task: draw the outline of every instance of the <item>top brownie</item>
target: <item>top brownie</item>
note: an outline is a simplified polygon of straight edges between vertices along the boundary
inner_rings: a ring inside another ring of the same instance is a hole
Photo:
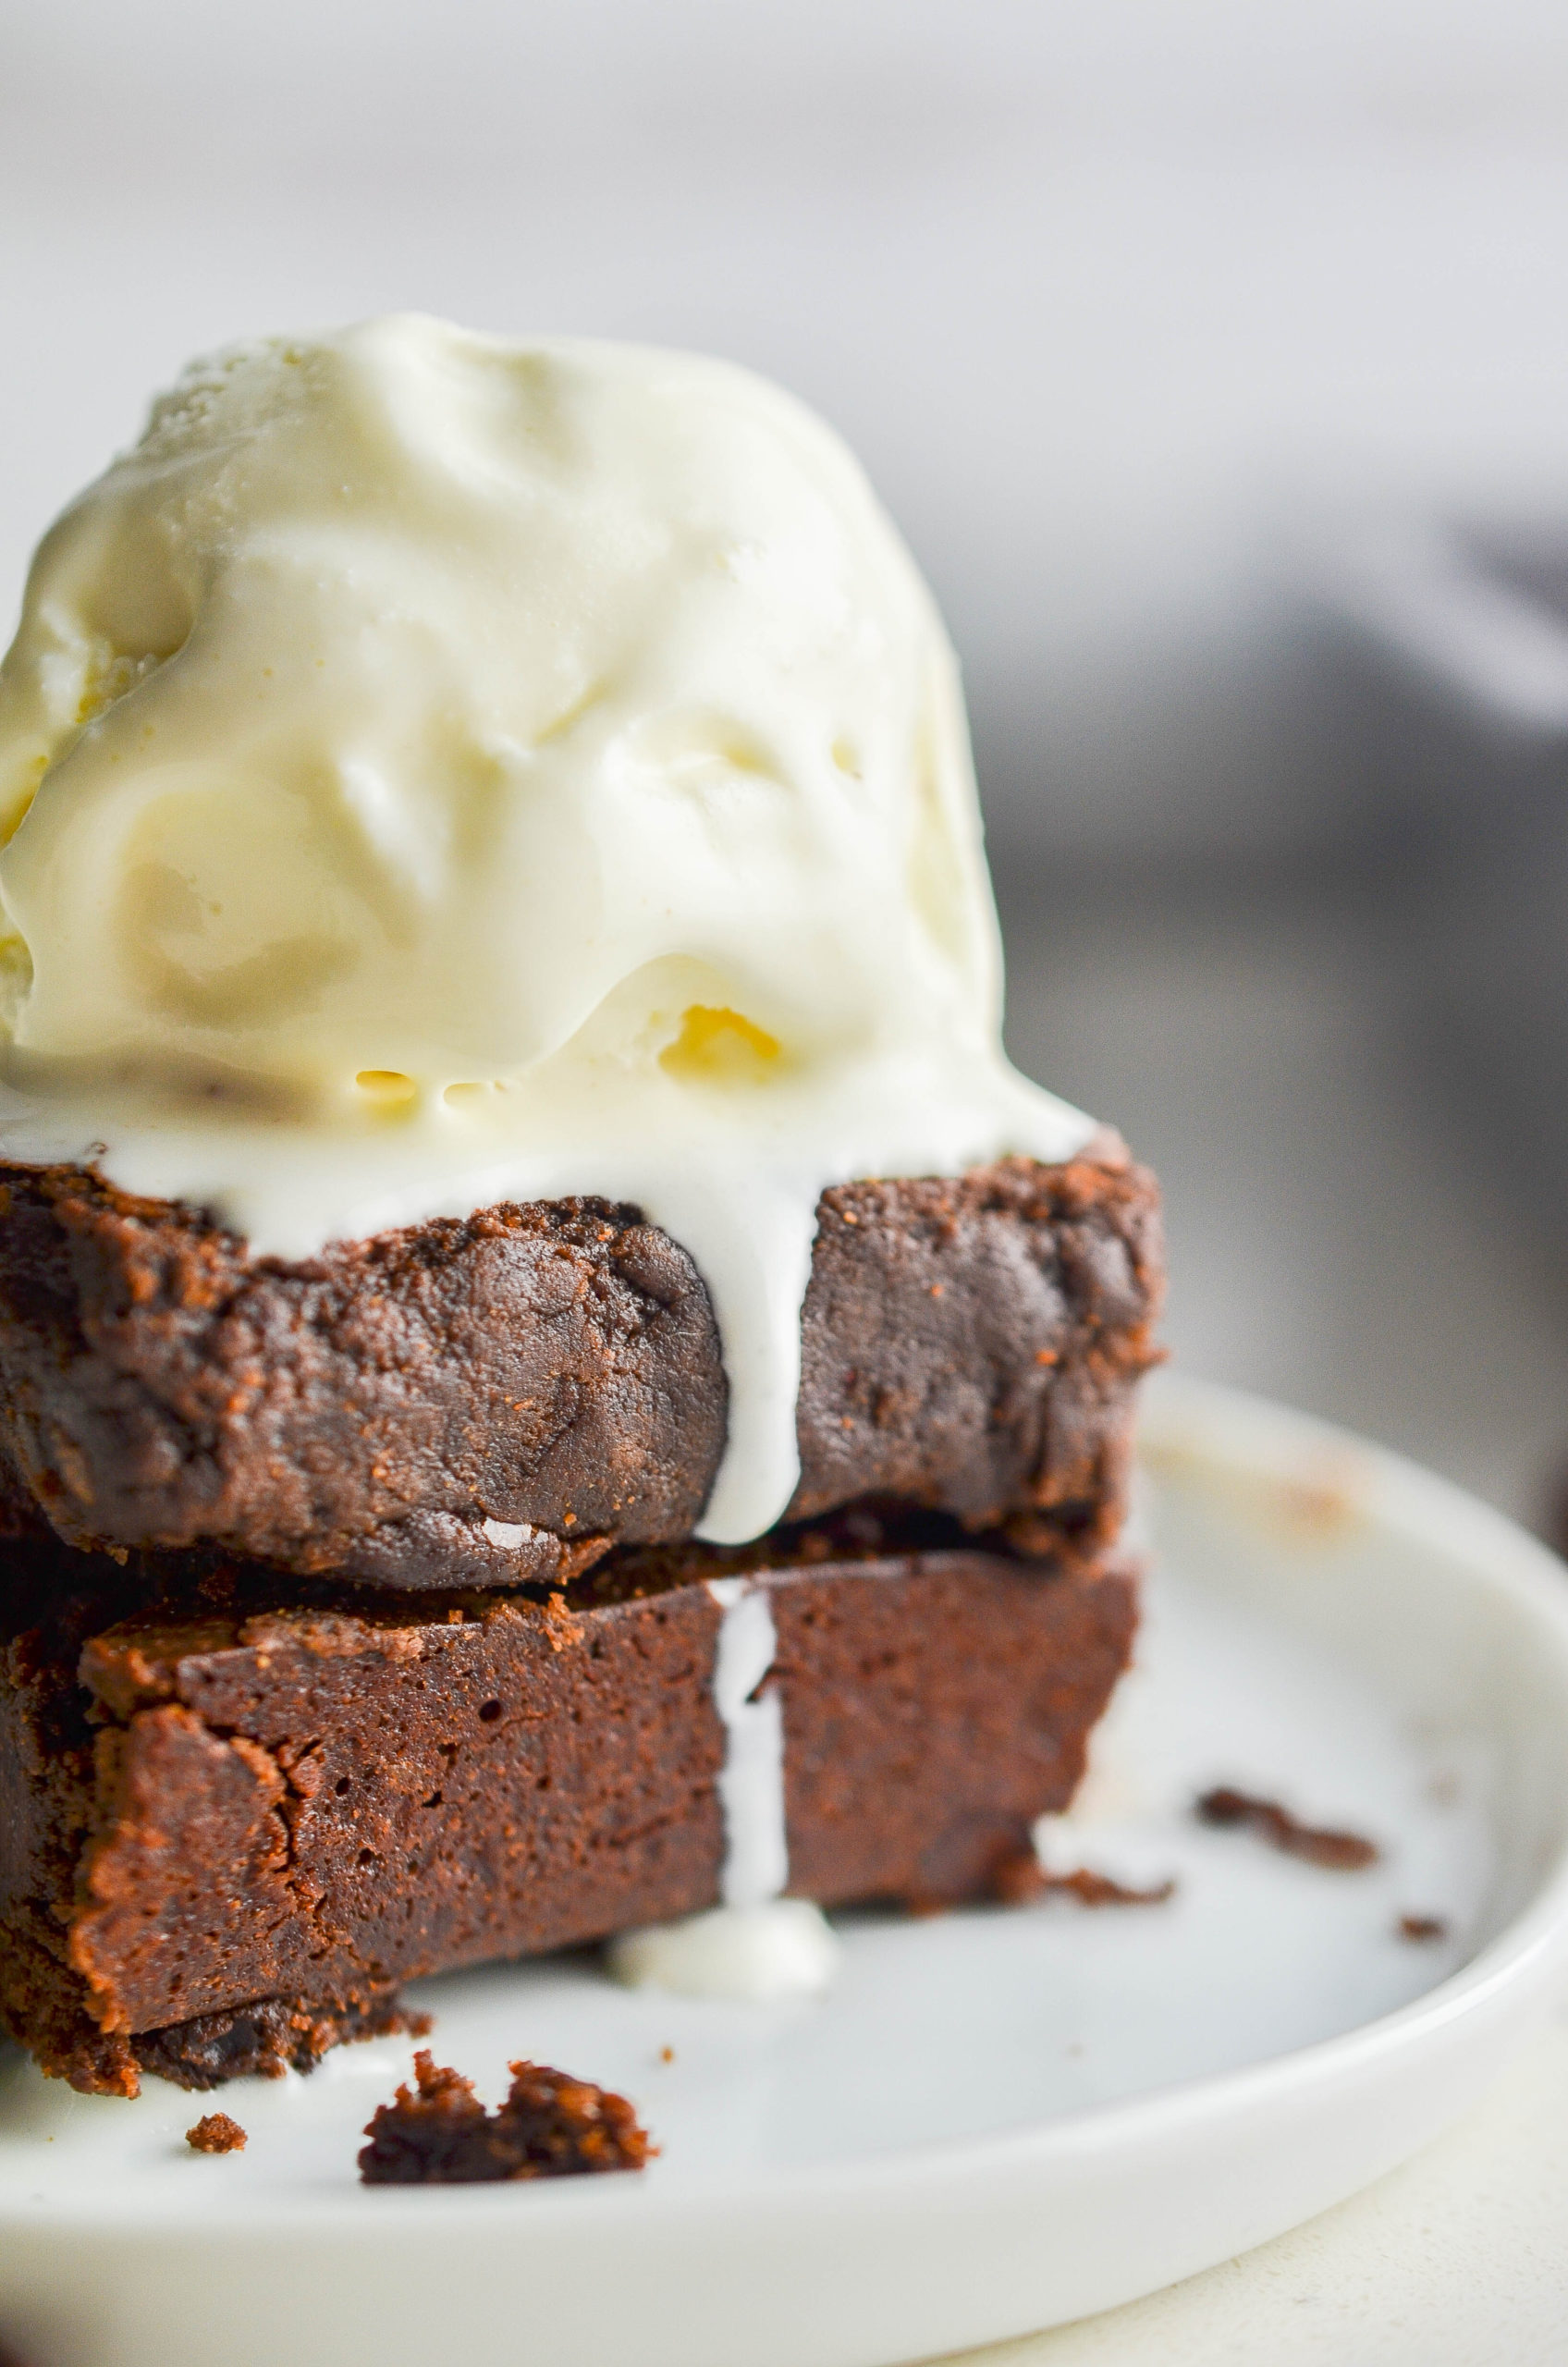
[[[563,1583],[615,1543],[678,1542],[697,1524],[723,1451],[728,1397],[718,1336],[704,1282],[685,1250],[631,1208],[588,1199],[496,1207],[338,1245],[298,1264],[251,1257],[244,1243],[194,1209],[124,1194],[87,1169],[0,1164],[0,1486],[13,1528],[48,1523],[71,1545],[116,1551],[213,1549],[288,1568],[406,1588]],[[1105,1134],[1061,1166],[1011,1159],[959,1178],[846,1183],[822,1195],[803,1321],[796,1519],[874,1494],[954,1515],[973,1529],[1004,1528],[1022,1550],[1069,1557],[1097,1551],[1121,1521],[1133,1385],[1149,1364],[1162,1281],[1157,1186]]]

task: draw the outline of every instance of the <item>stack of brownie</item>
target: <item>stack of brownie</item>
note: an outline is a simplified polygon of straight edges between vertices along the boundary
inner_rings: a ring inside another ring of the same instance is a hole
[[[1135,1626],[1133,1574],[1118,1553],[1133,1384],[1151,1361],[1161,1269],[1153,1180],[1107,1134],[1066,1165],[1009,1160],[954,1180],[848,1183],[823,1195],[802,1331],[799,1486],[781,1527],[742,1549],[693,1541],[725,1442],[727,1384],[708,1294],[686,1250],[630,1208],[591,1199],[497,1207],[331,1247],[305,1263],[261,1259],[197,1210],[128,1196],[82,1167],[0,1168],[0,1429],[5,1686],[0,1701],[0,2018],[46,2069],[90,2091],[134,2094],[141,2069],[201,2089],[242,2073],[310,2066],[335,2042],[400,2027],[398,1983],[418,1974],[580,1944],[711,1907],[720,1895],[726,1735],[713,1685],[725,1576],[767,1588],[777,1650],[764,1683],[782,1703],[789,1894],[820,1902],[957,1902],[990,1895],[1042,1812],[1065,1808]]]

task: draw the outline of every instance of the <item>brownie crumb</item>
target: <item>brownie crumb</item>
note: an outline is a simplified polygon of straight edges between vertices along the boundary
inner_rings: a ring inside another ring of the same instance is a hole
[[[1420,1914],[1404,1914],[1400,1917],[1396,1929],[1399,1938],[1414,1944],[1434,1943],[1445,1939],[1450,1932],[1446,1919],[1433,1915]]]
[[[1380,1854],[1375,1842],[1351,1832],[1312,1827],[1302,1822],[1279,1803],[1229,1787],[1218,1787],[1203,1795],[1194,1805],[1199,1821],[1219,1827],[1245,1827],[1281,1852],[1329,1870],[1361,1870],[1376,1862]]]
[[[203,2116],[186,2134],[186,2141],[192,2150],[200,2153],[221,2154],[244,2150],[247,2143],[247,2131],[227,2113],[214,2113]]]
[[[400,2084],[393,2103],[378,2108],[365,2132],[370,2141],[358,2156],[361,2180],[367,2184],[459,2183],[514,2180],[641,2169],[655,2151],[629,2100],[555,2069],[523,2061],[511,2064],[512,2084],[507,2100],[495,2114],[484,2110],[471,2081],[422,2050],[414,2056],[415,2090]]]
[[[1130,1887],[1085,1867],[1062,1874],[1049,1871],[1032,1855],[1022,1854],[1005,1859],[997,1867],[993,1880],[994,1895],[1001,1904],[1023,1906],[1053,1894],[1068,1894],[1086,1907],[1159,1905],[1171,1898],[1177,1887],[1172,1878],[1147,1888]]]

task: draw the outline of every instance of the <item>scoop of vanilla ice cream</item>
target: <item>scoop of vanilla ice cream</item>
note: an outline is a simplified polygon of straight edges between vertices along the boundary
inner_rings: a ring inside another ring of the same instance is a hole
[[[297,1258],[327,1242],[501,1201],[594,1192],[640,1206],[697,1259],[718,1319],[729,1392],[728,1442],[702,1533],[728,1542],[766,1529],[792,1492],[801,1316],[820,1190],[852,1176],[948,1172],[1008,1151],[1067,1157],[1092,1122],[1013,1074],[999,1050],[999,959],[956,665],[928,593],[857,465],[831,432],[783,392],[717,361],[602,343],[484,338],[423,317],[395,317],[312,340],[247,345],[196,366],[154,407],[143,439],[72,504],[41,546],[0,685],[0,1156],[92,1159],[126,1189],[210,1208],[261,1252]]]
[[[995,934],[954,661],[925,585],[854,460],[828,429],[785,393],[722,362],[602,343],[500,340],[405,315],[310,341],[246,345],[198,364],[154,407],[144,436],[65,513],[39,551],[0,686],[0,893],[9,928],[10,1038],[32,1078],[63,1062],[178,1090],[265,1086],[302,1112],[423,1106],[521,1077],[568,1048],[702,1085],[844,1061],[902,1036],[995,1041],[999,994]]]

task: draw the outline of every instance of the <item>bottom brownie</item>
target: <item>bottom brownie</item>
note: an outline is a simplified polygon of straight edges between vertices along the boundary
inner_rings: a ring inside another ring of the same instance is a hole
[[[536,1954],[709,1907],[717,1900],[726,1839],[717,1782],[727,1748],[713,1683],[723,1605],[706,1581],[738,1571],[766,1590],[776,1643],[765,1686],[781,1698],[789,1891],[830,1905],[884,1899],[948,1903],[986,1895],[1040,1813],[1065,1808],[1081,1774],[1086,1739],[1132,1648],[1136,1588],[1124,1564],[1059,1569],[954,1542],[895,1551],[873,1523],[853,1516],[735,1555],[699,1547],[617,1555],[562,1596],[431,1600],[317,1597],[270,1605],[255,1589],[125,1614],[127,1578],[98,1557],[70,1556],[78,1587],[62,1604],[59,1550],[15,1547],[0,1589],[9,1600],[0,1714],[0,2019],[45,2067],[87,2091],[135,2094],[141,2069],[200,2089],[244,2072],[307,2067],[336,2041],[398,2027],[398,1981],[490,1958]]]

